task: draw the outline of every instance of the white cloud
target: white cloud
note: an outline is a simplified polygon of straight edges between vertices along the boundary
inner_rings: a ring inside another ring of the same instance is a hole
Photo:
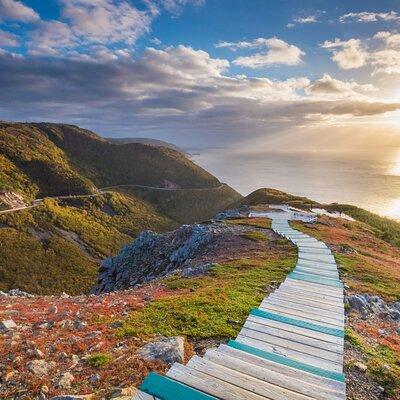
[[[6,32],[0,29],[0,46],[9,47],[16,47],[20,44],[19,43],[18,37],[8,32]]]
[[[67,21],[73,33],[81,39],[89,42],[100,43],[106,43],[123,42],[127,44],[134,44],[140,36],[149,31],[152,18],[148,12],[139,10],[126,1],[122,0],[117,3],[111,0],[62,0],[63,7],[62,14],[63,19]]]
[[[376,33],[373,38],[378,40],[379,42],[383,43],[383,47],[371,52],[370,57],[370,62],[374,69],[374,74],[382,73],[387,74],[400,74],[400,35],[397,31],[391,32],[384,31]]]
[[[365,65],[367,61],[368,54],[360,39],[350,39],[346,41],[342,41],[336,38],[335,41],[325,41],[320,47],[333,51],[332,60],[336,62],[341,69],[354,69],[359,68]]]
[[[33,55],[57,55],[61,50],[65,51],[67,49],[71,50],[78,44],[78,40],[74,35],[68,25],[62,22],[52,20],[54,21],[41,21],[36,28],[30,35],[30,39],[28,43],[29,52]]]
[[[340,22],[366,22],[389,21],[400,21],[400,15],[394,11],[389,11],[391,12],[379,13],[369,12],[349,13],[344,15],[339,18]]]
[[[39,15],[31,8],[25,5],[21,1],[11,0],[0,0],[0,20],[12,20],[25,22],[29,22],[36,21],[40,19]]]
[[[306,24],[315,23],[317,22],[317,18],[316,15],[307,15],[309,16],[300,17],[295,19],[294,22],[298,24]]]
[[[237,58],[232,62],[236,65],[255,69],[273,65],[297,65],[302,61],[301,58],[305,53],[296,46],[288,43],[280,39],[275,37],[267,39],[263,38],[258,38],[251,41],[227,42],[219,42],[214,46],[218,48],[228,48],[234,51],[244,49],[262,49],[265,51],[261,51],[249,56],[242,56]]]
[[[306,92],[310,94],[328,96],[341,97],[339,96],[358,98],[363,97],[367,94],[378,91],[378,90],[374,85],[370,84],[360,84],[355,81],[343,81],[336,79],[332,77],[328,74],[324,74],[323,77],[313,82],[306,88]]]

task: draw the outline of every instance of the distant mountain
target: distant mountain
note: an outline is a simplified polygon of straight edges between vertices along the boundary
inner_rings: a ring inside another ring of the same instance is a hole
[[[156,139],[146,138],[132,137],[130,138],[106,138],[110,143],[117,144],[118,144],[141,143],[155,146],[159,146],[169,148],[177,151],[186,155],[190,154],[178,146],[172,143]]]
[[[116,253],[120,247],[129,242],[143,230],[149,229],[160,232],[175,228],[180,224],[207,219],[241,197],[238,193],[192,162],[180,152],[169,148],[140,143],[114,144],[90,131],[71,125],[40,123],[12,123],[0,122],[0,191],[4,198],[17,198],[28,204],[37,199],[46,198],[33,208],[2,214],[1,210],[9,208],[9,204],[0,204],[0,291],[18,288],[35,293],[81,293],[87,291],[93,283],[100,259]]]

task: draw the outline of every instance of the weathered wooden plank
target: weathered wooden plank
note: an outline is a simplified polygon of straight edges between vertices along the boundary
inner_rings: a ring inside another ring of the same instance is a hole
[[[292,303],[288,302],[284,299],[280,299],[275,297],[270,297],[262,301],[262,306],[273,305],[277,305],[282,307],[296,310],[301,311],[305,311],[311,314],[322,315],[333,320],[343,323],[344,321],[344,315],[342,314],[322,309],[316,306],[310,306],[305,304],[297,303]]]
[[[343,363],[343,354],[335,353],[320,347],[316,347],[312,346],[296,341],[291,338],[290,339],[263,333],[249,328],[247,327],[243,327],[236,339],[237,340],[242,337],[247,338],[255,339],[268,344],[272,346],[279,346],[283,348],[301,352],[301,353],[313,356],[317,355],[319,358],[341,364]]]
[[[250,314],[247,320],[259,324],[280,329],[291,333],[295,333],[306,337],[315,339],[329,343],[335,344],[343,347],[344,339],[343,337],[339,337],[317,331],[311,330],[297,326],[283,323],[283,322],[268,319],[259,317]]]
[[[339,274],[337,270],[321,269],[307,267],[296,265],[294,271],[301,272],[309,273],[323,276],[328,277],[339,279]]]
[[[287,279],[281,284],[281,288],[283,286],[288,286],[302,288],[306,290],[313,291],[317,293],[321,293],[321,285],[313,283],[314,282],[308,282],[291,279]],[[339,288],[327,286],[326,285],[323,289],[323,291],[324,295],[332,297],[341,298],[342,300],[343,296],[343,288]]]
[[[300,311],[289,308],[287,308],[273,304],[269,304],[265,305],[260,305],[259,309],[265,311],[288,317],[297,319],[298,320],[320,325],[325,327],[337,329],[343,329],[343,322],[338,321],[327,318],[321,315],[313,314],[304,311]]]
[[[228,346],[236,349],[270,361],[276,362],[289,367],[294,368],[300,371],[308,372],[315,375],[319,377],[323,377],[343,383],[345,382],[344,374],[342,372],[338,372],[326,369],[307,363],[305,363],[283,355],[281,355],[276,352],[267,351],[244,343],[241,343],[235,340],[231,340],[228,342]]]
[[[133,397],[132,400],[159,400],[157,399],[156,399],[152,396],[146,393],[141,391],[137,391]]]
[[[287,279],[291,279],[293,280],[316,284],[317,285],[326,286],[330,287],[339,288],[343,290],[343,286],[342,282],[337,279],[334,279],[321,277],[311,274],[296,272],[292,271],[287,277]]]
[[[298,296],[300,298],[304,298],[315,301],[332,305],[332,306],[341,307],[343,306],[343,295],[339,295],[337,294],[333,295],[326,293],[328,291],[316,291],[314,287],[312,288],[301,286],[297,285],[297,281],[289,280],[281,285],[274,293],[281,296],[285,296],[286,294]]]
[[[330,361],[311,355],[307,354],[291,349],[276,345],[272,345],[268,343],[255,339],[243,336],[239,336],[236,340],[236,342],[242,343],[265,351],[274,353],[279,355],[285,357],[304,363],[320,368],[338,373],[342,373],[342,364],[340,363]]]
[[[253,309],[250,314],[255,316],[268,319],[277,321],[291,325],[300,327],[319,332],[328,334],[339,337],[344,337],[344,331],[341,329],[330,327],[325,326],[320,324],[316,324],[314,323],[283,315],[280,315],[283,313],[279,313],[273,312],[275,313],[265,311],[258,309]]]
[[[208,375],[234,385],[250,392],[255,393],[265,398],[275,400],[280,400],[284,398],[288,400],[306,400],[310,398],[300,393],[294,392],[283,387],[255,378],[251,374],[244,375],[240,372],[213,362],[212,361],[203,359],[195,355],[188,363],[189,367]]]
[[[287,280],[281,284],[277,290],[278,291],[288,290],[301,292],[304,294],[308,294],[312,299],[313,297],[318,298],[325,299],[326,301],[337,302],[341,304],[343,303],[343,291],[339,290],[327,288],[323,291],[319,290],[319,291],[314,290],[316,289],[314,285],[311,285],[305,282],[296,281],[292,280]]]
[[[207,393],[215,398],[226,400],[259,400],[266,398],[256,394],[255,394],[226,382],[208,375],[189,367],[178,364],[174,364],[167,373],[167,376],[206,393]]]
[[[341,383],[323,378],[276,363],[263,359],[258,358],[250,354],[225,346],[225,348],[213,349],[207,351],[204,358],[215,363],[240,372],[245,375],[254,377],[261,380],[311,397],[318,400],[340,400],[344,399],[344,389]]]
[[[311,307],[328,311],[335,314],[344,316],[344,312],[343,307],[333,305],[333,306],[310,299],[304,296],[299,296],[286,292],[285,294],[273,293],[267,299],[273,299],[279,301],[283,301],[291,304],[302,305],[306,305]]]
[[[343,353],[343,349],[342,345],[329,342],[303,335],[297,332],[292,332],[276,327],[258,323],[248,319],[243,327],[257,331],[266,335],[271,335],[285,339],[287,339],[307,345],[327,350],[342,355]]]

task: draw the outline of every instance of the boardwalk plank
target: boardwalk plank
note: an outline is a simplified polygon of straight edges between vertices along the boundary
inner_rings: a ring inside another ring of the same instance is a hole
[[[321,377],[273,362],[252,355],[235,349],[228,346],[223,345],[218,349],[212,349],[207,351],[204,358],[216,363],[241,372],[244,374],[255,377],[261,380],[272,383],[290,390],[304,394],[316,399],[338,400],[343,398],[344,384],[336,381]]]

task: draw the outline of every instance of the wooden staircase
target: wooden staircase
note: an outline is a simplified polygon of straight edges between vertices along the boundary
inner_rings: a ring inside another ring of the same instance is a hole
[[[203,358],[196,356],[192,357],[186,366],[177,363],[172,366],[165,377],[151,372],[143,382],[134,400],[209,400],[213,399],[236,400],[303,400],[307,399],[330,400],[342,400],[346,398],[345,389],[345,378],[343,372],[344,320],[343,286],[340,280],[334,257],[329,249],[324,243],[291,228],[288,219],[296,219],[297,213],[285,212],[268,215],[272,220],[272,229],[298,246],[298,261],[295,268],[277,290],[264,299],[259,307],[252,310],[237,338],[206,352]]]

